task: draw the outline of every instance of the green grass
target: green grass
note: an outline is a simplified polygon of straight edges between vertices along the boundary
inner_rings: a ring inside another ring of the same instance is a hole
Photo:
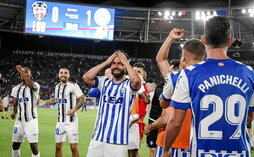
[[[39,140],[38,144],[41,156],[42,157],[51,157],[55,156],[55,128],[57,117],[57,109],[50,109],[38,108],[39,122]],[[96,110],[90,110],[82,112],[78,111],[79,123],[79,139],[78,148],[80,156],[85,156],[90,142],[93,129],[96,116]],[[11,156],[12,144],[11,140],[13,127],[15,121],[10,119],[4,120],[0,119],[0,157],[7,157]],[[21,157],[27,157],[31,156],[31,153],[29,144],[26,140],[21,146]],[[141,144],[141,148],[139,151],[141,157],[149,157],[149,149],[145,145],[145,140],[143,140]],[[70,157],[71,155],[70,147],[68,142],[65,142],[63,148],[63,157]],[[7,114],[10,115],[10,112]],[[144,135],[144,139],[146,139]]]
[[[38,108],[39,120],[39,140],[38,144],[41,155],[41,157],[51,157],[55,156],[55,128],[57,117],[57,109],[44,109]],[[96,116],[96,110],[89,110],[86,112],[82,112],[78,111],[79,123],[79,139],[78,148],[80,156],[84,157],[87,151],[91,137],[93,129]],[[10,119],[4,120],[0,119],[0,157],[11,157],[12,144],[11,140],[13,127],[15,121]],[[21,146],[21,157],[27,157],[31,156],[31,153],[29,144],[26,140]],[[141,157],[149,157],[149,150],[147,146],[145,141],[146,137],[144,135],[143,139],[139,153]],[[70,157],[71,155],[70,147],[68,142],[65,142],[63,148],[63,157]],[[251,154],[254,156],[254,153]],[[8,115],[10,115],[10,111],[9,113]]]

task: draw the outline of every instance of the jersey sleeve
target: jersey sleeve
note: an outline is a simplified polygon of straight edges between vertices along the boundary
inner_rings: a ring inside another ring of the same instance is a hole
[[[249,112],[254,112],[254,93],[253,93],[250,101],[249,108]]]
[[[161,95],[163,100],[166,102],[169,102],[172,94],[173,92],[173,82],[171,78],[171,76],[169,73],[168,76],[165,86],[164,84],[162,95]]]
[[[144,85],[141,85],[141,86],[137,93],[140,94],[144,92],[145,90]]]
[[[176,85],[176,87],[173,94],[171,101],[171,107],[177,108],[180,109],[186,110],[190,108],[191,99],[190,98],[189,86],[188,79],[184,70],[182,70],[180,76],[178,78]]]
[[[79,86],[77,85],[79,84],[75,84],[74,87],[74,94],[78,97],[82,96],[83,94]]]
[[[58,93],[57,88],[59,86],[55,86],[54,98],[58,98],[58,94],[57,96]]]
[[[12,97],[17,98],[18,97],[17,94],[17,87],[13,87],[15,88],[12,88],[11,95]]]
[[[94,88],[96,88],[100,90],[100,92],[103,86],[103,83],[105,79],[110,79],[104,76],[99,76],[101,77],[97,76],[95,78],[95,84]]]
[[[36,82],[34,82],[34,84],[37,88],[36,95],[38,99],[39,97],[40,85]]]

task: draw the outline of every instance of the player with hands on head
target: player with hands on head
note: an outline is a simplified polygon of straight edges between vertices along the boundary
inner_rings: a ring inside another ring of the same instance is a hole
[[[128,139],[129,129],[129,124],[130,110],[136,91],[141,87],[141,81],[137,73],[134,71],[127,58],[127,54],[121,50],[116,50],[107,60],[96,66],[92,68],[84,74],[83,79],[86,83],[99,89],[101,93],[99,101],[99,107],[92,137],[88,150],[87,157],[103,157],[107,156],[118,157],[125,157],[127,152]],[[104,76],[100,77],[95,76],[107,66],[110,66],[113,78],[109,78]],[[128,79],[125,74],[127,70],[129,77]]]

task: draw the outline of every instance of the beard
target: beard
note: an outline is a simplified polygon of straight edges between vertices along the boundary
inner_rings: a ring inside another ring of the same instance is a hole
[[[61,80],[60,81],[64,83],[68,82],[68,79],[64,77],[59,79]]]
[[[114,77],[114,78],[119,79],[123,77],[125,73],[125,71],[123,70],[120,71],[120,73],[114,73],[115,69],[112,69],[112,72],[111,72]]]

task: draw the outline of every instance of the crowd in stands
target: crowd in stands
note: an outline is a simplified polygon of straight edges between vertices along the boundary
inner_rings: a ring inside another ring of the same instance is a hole
[[[45,55],[29,54],[12,53],[0,60],[0,98],[5,94],[10,94],[12,86],[17,85],[21,81],[18,73],[14,66],[18,65],[27,66],[32,69],[33,80],[39,83],[41,86],[40,94],[42,99],[48,99],[54,96],[54,86],[59,83],[58,76],[58,72],[60,68],[65,67],[69,69],[71,76],[70,80],[77,83],[81,88],[87,97],[87,91],[91,88],[84,83],[82,79],[83,74],[89,69],[102,62],[107,59],[108,56],[96,56],[82,55],[78,56],[72,55],[53,55],[43,54]],[[146,65],[146,69],[148,73],[148,80],[156,81],[157,82],[161,82],[162,80],[161,76],[158,70],[156,63],[154,59],[141,59],[143,58],[135,59],[135,58],[131,60],[131,65],[138,61],[142,61]],[[102,72],[98,75],[105,75]]]

